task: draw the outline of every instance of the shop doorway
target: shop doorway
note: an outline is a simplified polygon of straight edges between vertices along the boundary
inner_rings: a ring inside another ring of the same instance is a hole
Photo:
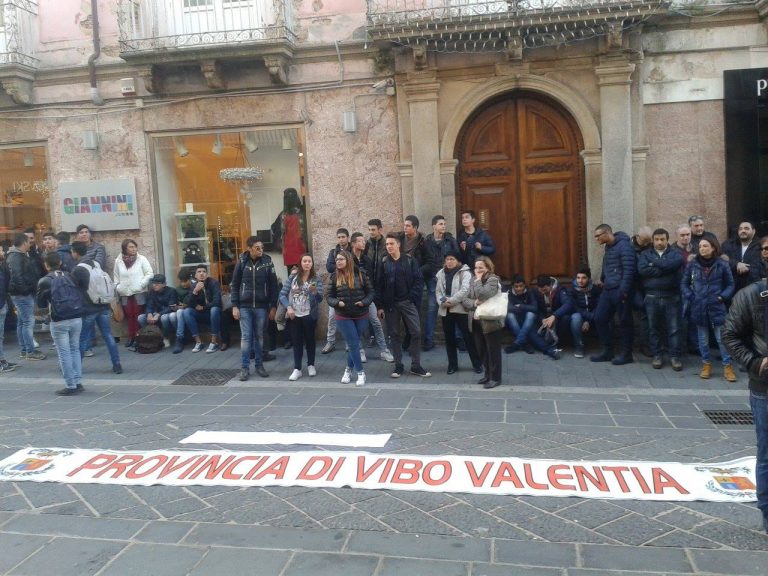
[[[470,118],[461,131],[455,157],[459,159],[457,174],[457,216],[464,210],[472,210],[476,213],[479,225],[490,232],[497,248],[494,260],[497,272],[506,279],[517,272],[529,281],[542,273],[564,278],[572,278],[577,269],[586,262],[585,199],[583,169],[579,153],[583,148],[583,142],[576,122],[568,112],[553,100],[532,92],[519,91],[491,101]]]

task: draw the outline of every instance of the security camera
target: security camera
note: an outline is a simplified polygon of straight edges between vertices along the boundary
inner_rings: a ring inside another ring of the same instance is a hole
[[[380,89],[394,86],[394,80],[391,78],[386,78],[377,82],[372,85],[372,88],[376,90]]]

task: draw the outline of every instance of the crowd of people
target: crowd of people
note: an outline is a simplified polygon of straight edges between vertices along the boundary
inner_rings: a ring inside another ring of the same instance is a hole
[[[478,382],[488,389],[502,384],[502,353],[539,352],[557,361],[568,342],[576,358],[585,358],[585,337],[594,331],[602,349],[589,360],[623,365],[632,362],[635,339],[659,370],[667,357],[673,370],[681,371],[683,351],[701,356],[701,378],[712,377],[711,336],[717,344],[726,380],[738,379],[720,334],[732,296],[764,276],[768,254],[768,238],[757,240],[753,224],[742,221],[735,236],[721,245],[697,215],[676,230],[672,240],[667,230],[643,227],[632,237],[603,223],[594,230],[594,240],[605,249],[600,280],[593,280],[589,268],[580,269],[568,283],[544,273],[531,282],[515,274],[506,295],[491,258],[496,250],[489,232],[477,226],[475,214],[469,209],[461,214],[461,229],[455,238],[446,228],[446,219],[439,214],[432,219],[432,233],[422,234],[417,216],[406,216],[402,231],[385,234],[380,219],[368,221],[368,236],[339,227],[336,234],[337,244],[327,255],[325,283],[320,279],[312,254],[304,254],[282,284],[261,240],[250,236],[235,266],[230,287],[231,311],[225,313],[221,286],[204,264],[180,269],[173,288],[163,274],[156,274],[132,238],[124,240],[108,274],[106,251],[86,225],[78,226],[73,242],[69,233],[45,233],[38,248],[34,228],[18,234],[5,255],[0,248],[0,327],[11,305],[15,308],[21,360],[34,361],[46,359],[34,337],[35,307],[50,311],[50,330],[66,386],[56,393],[67,396],[82,391],[82,358],[92,356],[97,326],[110,356],[113,372],[121,374],[120,350],[112,333],[111,320],[124,318],[127,326],[126,348],[140,349],[145,327],[152,326],[163,346],[178,355],[190,341],[193,353],[212,353],[228,348],[231,323],[240,323],[241,381],[249,379],[251,362],[258,377],[269,377],[263,363],[274,358],[265,345],[271,323],[284,330],[295,361],[288,380],[317,376],[315,332],[322,305],[328,305],[328,325],[322,355],[335,351],[337,331],[345,342],[346,360],[340,382],[365,386],[366,343],[377,346],[382,360],[393,363],[392,378],[405,375],[404,350],[410,355],[410,373],[424,378],[432,375],[421,364],[421,353],[434,348],[438,318],[442,324],[448,375],[459,371],[460,350],[466,352],[473,371],[482,376]],[[10,372],[19,366],[5,358],[0,337],[0,372]],[[201,326],[211,332],[207,347],[202,341]],[[496,302],[501,295],[507,298],[501,310]],[[507,333],[512,343],[501,347]]]

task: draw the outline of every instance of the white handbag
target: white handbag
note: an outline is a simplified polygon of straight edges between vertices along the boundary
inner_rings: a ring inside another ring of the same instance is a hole
[[[499,291],[494,296],[483,302],[475,309],[474,318],[478,320],[487,320],[500,321],[506,318],[508,306],[508,292],[502,292],[500,287]]]

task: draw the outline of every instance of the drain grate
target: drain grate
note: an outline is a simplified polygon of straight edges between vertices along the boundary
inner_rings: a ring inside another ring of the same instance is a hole
[[[176,380],[172,382],[172,385],[205,386],[219,386],[223,385],[237,375],[239,371],[235,369],[198,369],[187,372]]]
[[[705,410],[704,415],[716,425],[753,425],[754,423],[751,411],[747,410]]]

